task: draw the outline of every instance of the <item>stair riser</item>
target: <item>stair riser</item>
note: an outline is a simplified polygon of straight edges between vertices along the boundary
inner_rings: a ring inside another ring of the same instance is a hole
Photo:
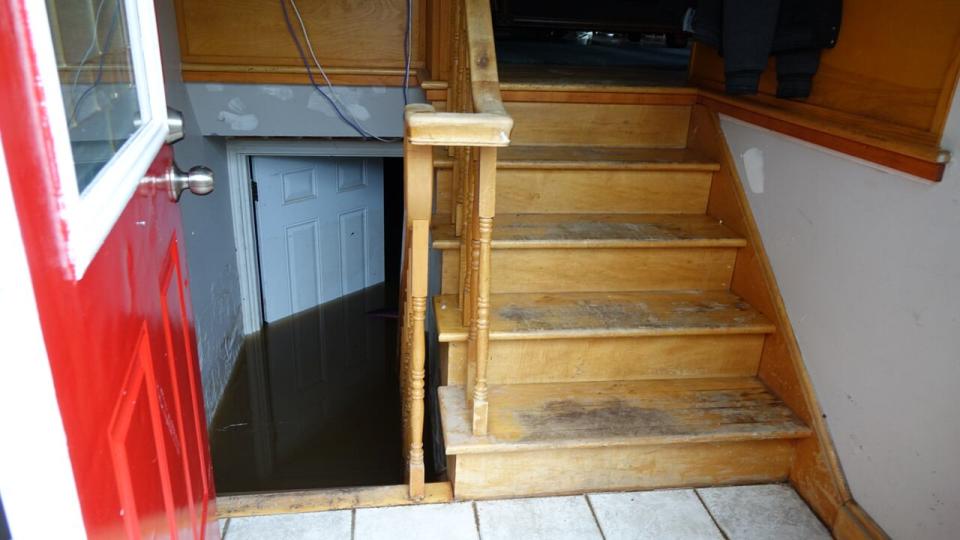
[[[578,382],[709,377],[733,377],[754,376],[757,371],[764,340],[763,334],[736,335],[558,339],[491,341],[487,377],[490,384]],[[474,377],[475,367],[468,370],[466,356],[466,342],[442,343],[442,385],[464,385]]]
[[[578,145],[678,148],[686,146],[691,107],[682,105],[602,104],[511,102],[504,105],[514,120],[514,128],[511,135],[511,145]]]
[[[776,439],[736,442],[557,449],[448,456],[448,468],[452,478],[454,494],[457,499],[475,499],[551,495],[598,491],[777,482],[787,479],[794,455],[794,441]]]
[[[512,213],[648,213],[701,214],[705,212],[712,179],[711,171],[687,170],[668,171],[537,169],[499,169],[497,177],[496,211],[501,214]],[[436,210],[438,214],[452,214],[456,203],[451,169],[441,169],[437,171],[436,198]]]
[[[580,248],[576,249],[494,249],[491,265],[491,293],[533,292],[581,292],[670,290],[687,289],[724,290],[729,288],[738,248]],[[459,249],[443,250],[441,290],[443,294],[454,294],[459,286]]]

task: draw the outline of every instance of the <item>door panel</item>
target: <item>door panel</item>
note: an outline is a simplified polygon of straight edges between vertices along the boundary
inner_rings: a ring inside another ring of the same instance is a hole
[[[177,433],[181,444],[180,461],[187,491],[187,503],[183,508],[188,511],[195,537],[201,536],[201,525],[206,521],[207,513],[206,501],[211,497],[206,471],[209,467],[204,449],[206,437],[203,413],[197,406],[203,399],[191,343],[190,328],[185,322],[187,318],[186,292],[183,286],[185,282],[181,273],[178,244],[172,244],[160,288],[165,342],[165,354],[169,371],[174,400]]]
[[[146,326],[143,327],[135,348],[134,356],[130,361],[130,371],[120,392],[113,417],[108,428],[108,438],[120,505],[123,509],[123,524],[128,537],[161,535],[170,528],[172,515],[168,511],[167,490],[160,487],[169,483],[163,468],[156,465],[163,459],[163,448],[158,436],[159,417],[156,406],[155,383],[150,376],[153,371],[153,360]]]

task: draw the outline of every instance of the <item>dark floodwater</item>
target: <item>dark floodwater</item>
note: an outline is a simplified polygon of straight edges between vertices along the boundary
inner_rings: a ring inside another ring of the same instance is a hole
[[[384,316],[385,288],[379,284],[268,325],[264,332],[267,354],[261,363],[241,356],[214,419],[210,435],[217,493],[397,484],[403,483],[403,466],[399,390],[396,367],[396,319]]]

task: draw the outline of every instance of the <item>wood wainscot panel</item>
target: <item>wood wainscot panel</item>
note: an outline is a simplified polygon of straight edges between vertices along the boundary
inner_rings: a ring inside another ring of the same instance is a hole
[[[263,83],[306,83],[305,71],[289,32],[279,3],[253,0],[175,0],[184,81]],[[400,86],[403,78],[406,0],[372,0],[361,2],[328,2],[313,0],[300,0],[298,5],[318,58],[330,75],[333,84],[376,85]],[[414,0],[411,76],[416,79],[416,71],[425,65],[426,35],[424,31],[426,0]],[[287,8],[295,29],[300,30],[289,4]],[[302,34],[297,36],[303,44]]]

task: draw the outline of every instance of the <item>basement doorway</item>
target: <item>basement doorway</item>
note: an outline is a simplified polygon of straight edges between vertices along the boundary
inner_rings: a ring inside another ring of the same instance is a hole
[[[401,419],[397,361],[397,305],[402,233],[402,147],[388,144],[322,141],[255,141],[228,143],[231,190],[238,244],[246,326],[254,326],[211,424],[210,440],[217,494],[402,484],[403,478]]]

